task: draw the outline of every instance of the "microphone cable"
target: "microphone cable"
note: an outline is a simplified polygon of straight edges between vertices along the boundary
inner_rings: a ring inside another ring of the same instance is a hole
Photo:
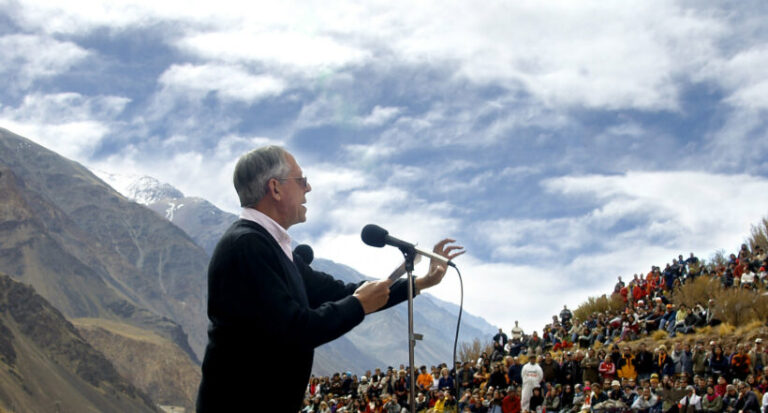
[[[453,350],[453,362],[455,373],[455,381],[454,385],[456,393],[455,402],[458,410],[458,405],[460,397],[459,390],[459,370],[456,366],[457,356],[457,347],[458,343],[460,326],[463,309],[463,282],[462,277],[460,271],[457,266],[454,265],[453,267],[456,271],[459,279],[460,285],[460,302],[458,318],[454,343]]]

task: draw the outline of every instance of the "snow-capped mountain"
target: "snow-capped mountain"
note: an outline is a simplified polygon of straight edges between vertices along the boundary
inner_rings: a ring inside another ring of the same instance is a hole
[[[203,198],[185,196],[181,191],[169,184],[160,181],[153,177],[134,175],[120,175],[97,170],[97,174],[127,198],[146,206],[175,224],[186,232],[199,245],[210,255],[218,240],[228,226],[237,219],[236,215],[225,212]]]

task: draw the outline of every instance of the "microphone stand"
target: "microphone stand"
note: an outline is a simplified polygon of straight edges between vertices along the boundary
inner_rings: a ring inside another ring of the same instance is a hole
[[[410,377],[409,390],[410,394],[409,401],[410,408],[409,409],[410,413],[415,413],[415,387],[416,377],[415,372],[414,349],[417,338],[414,332],[413,325],[414,327],[413,305],[414,291],[413,278],[414,262],[416,255],[414,247],[401,246],[400,249],[404,256],[405,260],[405,269],[407,273],[408,291],[408,332],[409,354],[409,371]]]

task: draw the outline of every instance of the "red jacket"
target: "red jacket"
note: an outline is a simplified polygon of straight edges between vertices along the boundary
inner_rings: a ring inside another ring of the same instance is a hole
[[[521,409],[521,400],[517,396],[512,394],[508,394],[502,401],[502,409],[503,413],[520,413]]]

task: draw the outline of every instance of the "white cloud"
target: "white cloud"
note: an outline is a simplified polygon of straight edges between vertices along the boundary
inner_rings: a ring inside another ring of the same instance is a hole
[[[241,101],[251,103],[263,98],[280,94],[286,89],[285,81],[270,75],[253,75],[241,67],[210,64],[200,65],[182,64],[184,65],[171,65],[159,78],[159,82],[164,88],[163,93],[183,94],[188,98],[200,99],[210,92],[216,92],[219,98],[226,101],[230,100]]]
[[[68,41],[61,41],[45,36],[22,34],[12,34],[0,37],[0,64],[0,75],[8,80],[13,79],[13,83],[6,84],[13,88],[26,89],[37,79],[54,76],[66,71],[87,57],[89,52],[76,44]]]
[[[0,108],[0,123],[13,132],[29,138],[67,157],[81,160],[88,159],[101,141],[111,130],[110,121],[121,112],[129,102],[128,98],[113,96],[86,97],[76,93],[62,93],[48,95],[34,94],[26,96],[20,106],[15,108],[7,106]]]
[[[458,80],[467,79],[478,84],[497,84],[513,91],[528,92],[547,105],[571,105],[615,109],[627,108],[677,110],[678,78],[691,68],[694,73],[720,56],[715,44],[727,33],[726,24],[703,11],[684,8],[672,2],[638,0],[612,5],[597,0],[575,3],[557,1],[545,2],[530,0],[477,7],[469,3],[422,2],[417,5],[404,1],[362,7],[357,2],[254,4],[247,7],[237,2],[155,2],[139,0],[117,4],[87,1],[65,7],[47,2],[24,2],[13,13],[27,27],[53,32],[76,33],[102,26],[119,29],[161,22],[182,23],[183,35],[170,42],[202,59],[233,64],[262,65],[282,72],[287,71],[315,77],[373,62],[392,67],[392,61],[454,71]]]
[[[768,64],[768,46],[758,46],[738,53],[722,65],[718,73],[720,81],[733,91],[726,101],[738,107],[749,109],[768,109],[768,76],[763,68]]]
[[[360,119],[359,121],[362,125],[367,126],[380,126],[385,123],[390,121],[402,111],[402,109],[397,107],[384,107],[376,105],[372,110],[370,114]]]
[[[369,52],[344,43],[326,34],[320,33],[303,33],[278,29],[270,32],[256,32],[249,30],[230,31],[194,34],[179,41],[178,46],[183,50],[201,57],[230,63],[260,63],[279,68],[285,68],[302,73],[316,75],[323,70],[334,69],[353,64],[357,64],[369,58]]]

